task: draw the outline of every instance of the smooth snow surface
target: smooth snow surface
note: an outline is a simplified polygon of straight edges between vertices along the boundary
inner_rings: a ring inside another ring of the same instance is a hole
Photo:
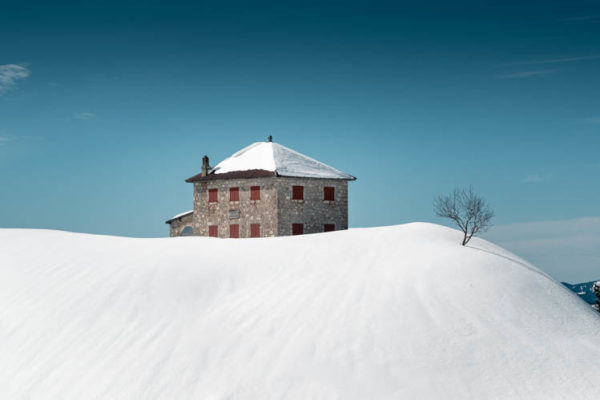
[[[483,240],[473,239],[468,247],[460,247],[460,233],[444,227],[421,223],[282,238],[234,240],[193,237],[184,238],[136,239],[39,230],[0,230],[0,399],[255,399],[341,399],[595,399],[600,389],[600,317],[570,291],[523,260]]]
[[[238,171],[245,171],[259,169],[277,172],[280,176],[343,179],[354,180],[354,177],[316,160],[277,143],[271,142],[256,142],[232,155],[215,166],[212,171],[217,174]]]

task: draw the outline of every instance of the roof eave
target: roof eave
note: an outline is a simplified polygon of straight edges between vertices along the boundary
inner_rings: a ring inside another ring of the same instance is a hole
[[[347,177],[333,177],[311,176],[280,174],[276,171],[263,170],[257,169],[258,170],[234,171],[220,174],[214,173],[204,176],[198,174],[187,179],[186,182],[190,183],[206,181],[210,181],[224,179],[245,179],[269,177],[283,177],[292,178],[315,179],[326,179],[337,180],[354,181],[358,179],[351,175],[347,174]]]
[[[189,183],[197,182],[217,180],[224,179],[248,179],[255,178],[274,177],[279,176],[276,171],[272,171],[260,169],[255,169],[253,170],[239,171],[235,171],[223,173],[214,173],[203,176],[199,174],[185,180]]]
[[[173,221],[180,220],[185,217],[191,214],[193,214],[193,210],[191,211],[170,219],[166,221],[165,220],[165,224],[171,224]]]

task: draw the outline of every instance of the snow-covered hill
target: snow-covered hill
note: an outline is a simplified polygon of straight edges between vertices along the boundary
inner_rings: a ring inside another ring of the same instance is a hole
[[[468,247],[459,246],[460,233],[444,227],[421,223],[274,239],[225,240],[207,238],[137,239],[37,230],[0,230],[0,399],[345,399],[595,399],[600,391],[600,317],[562,285],[519,258],[483,240],[474,239]]]

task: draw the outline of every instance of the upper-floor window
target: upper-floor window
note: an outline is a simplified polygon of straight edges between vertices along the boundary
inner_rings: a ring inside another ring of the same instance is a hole
[[[335,188],[333,187],[324,187],[324,201],[335,201]]]
[[[239,200],[239,187],[234,187],[236,188],[230,188],[229,191],[229,201],[234,202],[240,201]]]
[[[209,203],[219,202],[218,201],[218,189],[209,189],[208,192],[208,199]]]
[[[295,200],[304,200],[304,187],[302,186],[292,186],[292,199]]]
[[[254,224],[250,224],[250,237],[254,238],[256,237],[260,237],[260,224],[256,223],[252,223]]]
[[[216,225],[210,225],[209,228],[209,236],[212,237],[218,237],[218,226]]]
[[[251,186],[250,195],[250,200],[260,200],[260,186]]]

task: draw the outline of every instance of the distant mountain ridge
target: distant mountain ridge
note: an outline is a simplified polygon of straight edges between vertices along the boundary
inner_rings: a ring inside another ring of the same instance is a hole
[[[562,284],[576,293],[581,299],[590,304],[595,304],[596,300],[596,296],[592,291],[593,284],[598,280],[583,283],[571,284],[566,282],[562,282]]]

